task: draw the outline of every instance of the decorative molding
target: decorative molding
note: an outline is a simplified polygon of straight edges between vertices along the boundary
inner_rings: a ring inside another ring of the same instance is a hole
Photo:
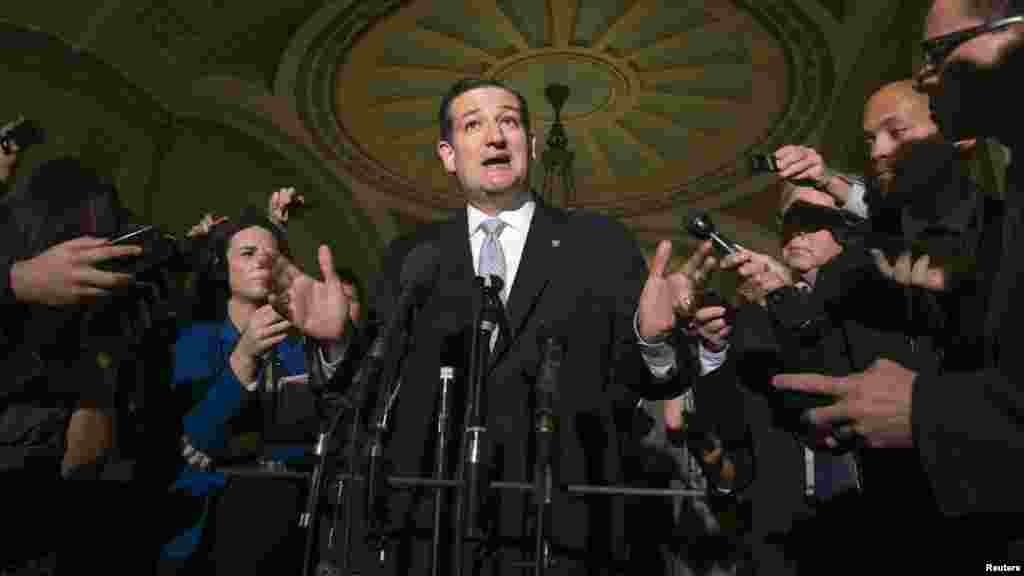
[[[127,123],[147,134],[153,143],[152,166],[138,192],[143,215],[153,219],[153,196],[160,191],[162,162],[183,130],[193,130],[192,120],[217,125],[258,141],[294,164],[296,171],[322,191],[334,195],[325,207],[336,205],[330,214],[343,218],[352,234],[344,241],[356,243],[348,253],[364,261],[352,261],[353,266],[366,272],[376,266],[377,255],[383,244],[382,239],[362,209],[354,200],[346,183],[314,150],[293,138],[270,117],[246,108],[248,102],[244,99],[186,90],[173,97],[173,107],[125,77],[118,69],[94,54],[51,33],[0,19],[0,34],[12,49],[0,55],[0,68],[33,74],[43,79],[51,88],[93,99],[117,113]],[[94,148],[96,153],[90,157],[101,171],[121,166],[123,152],[116,141],[99,127],[86,131],[86,148]],[[149,23],[163,30],[167,46],[191,36],[195,29],[177,24],[182,17],[176,9],[164,2],[148,13]],[[337,231],[325,224],[320,231]]]

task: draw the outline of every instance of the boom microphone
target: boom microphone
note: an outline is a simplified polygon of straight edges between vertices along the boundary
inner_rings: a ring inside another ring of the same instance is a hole
[[[373,438],[369,450],[365,488],[366,492],[366,510],[369,525],[375,526],[382,496],[386,489],[386,479],[381,471],[385,437],[389,424],[389,415],[397,389],[393,391],[390,381],[396,374],[406,347],[409,320],[412,310],[420,305],[424,297],[429,294],[436,282],[439,266],[439,251],[434,245],[427,243],[416,247],[404,259],[400,276],[400,291],[387,323],[372,344],[365,365],[363,392],[377,390],[377,407],[373,430]],[[383,376],[379,386],[373,384]]]

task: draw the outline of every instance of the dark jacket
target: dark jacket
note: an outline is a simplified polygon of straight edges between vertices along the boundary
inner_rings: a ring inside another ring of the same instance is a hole
[[[1024,495],[1021,491],[1021,468],[1016,464],[1024,453],[1024,390],[1020,382],[1024,374],[1024,354],[1019,353],[1020,328],[1024,313],[1021,302],[1024,297],[1024,268],[1020,254],[1024,246],[1022,208],[1024,204],[1021,188],[1024,179],[1019,162],[1015,161],[1008,170],[1005,217],[1001,221],[1000,242],[992,242],[984,255],[999,257],[979,260],[979,293],[988,300],[984,326],[985,368],[970,367],[940,375],[919,375],[914,383],[912,409],[914,443],[942,511],[966,525],[965,533],[976,536],[975,547],[988,547],[978,551],[978,557],[1020,558],[1024,550],[1020,543],[1024,536],[1020,520],[1024,511]],[[1008,541],[1016,541],[1014,550],[1008,555],[1005,549]],[[1024,150],[1014,149],[1014,159]]]

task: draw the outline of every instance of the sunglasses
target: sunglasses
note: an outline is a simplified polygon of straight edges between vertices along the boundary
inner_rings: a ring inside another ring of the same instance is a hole
[[[927,67],[935,68],[941,65],[958,46],[980,35],[1001,30],[1013,24],[1024,22],[1024,15],[1018,15],[989,22],[981,25],[943,35],[923,41],[921,45],[924,56],[924,62]]]

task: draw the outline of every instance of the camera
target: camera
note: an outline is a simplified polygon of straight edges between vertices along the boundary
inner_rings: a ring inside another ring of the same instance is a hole
[[[748,158],[750,170],[753,174],[774,173],[778,171],[778,166],[773,155],[756,153],[749,156]]]
[[[136,228],[111,240],[111,244],[116,245],[134,244],[142,247],[142,252],[139,256],[120,258],[100,264],[100,268],[110,271],[142,276],[149,272],[172,266],[174,261],[186,258],[198,247],[188,239],[180,240],[152,225],[145,225]]]
[[[21,117],[10,124],[0,129],[0,146],[5,154],[12,154],[15,144],[21,152],[34,145],[45,142],[45,133],[42,127],[36,122],[32,120]]]

